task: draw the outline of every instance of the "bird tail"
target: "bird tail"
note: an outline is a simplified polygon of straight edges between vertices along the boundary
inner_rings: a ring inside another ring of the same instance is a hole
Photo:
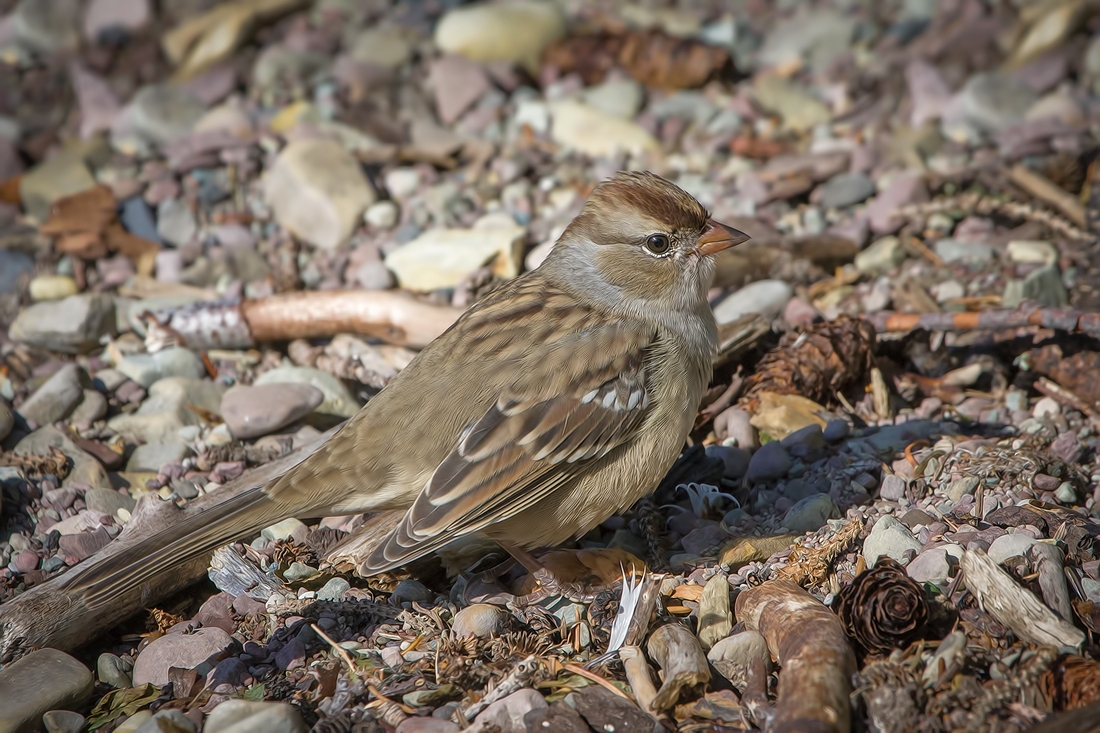
[[[79,594],[90,609],[104,606],[123,591],[134,588],[155,575],[212,552],[220,546],[244,535],[257,532],[280,518],[274,510],[276,505],[263,490],[263,486],[257,486],[198,513],[164,530],[145,538],[83,572],[75,574],[68,589]]]

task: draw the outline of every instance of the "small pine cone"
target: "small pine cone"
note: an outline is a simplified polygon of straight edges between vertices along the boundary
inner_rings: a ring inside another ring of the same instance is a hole
[[[738,405],[752,414],[759,408],[759,393],[769,392],[782,395],[799,395],[823,404],[830,401],[836,391],[865,379],[872,366],[875,333],[871,324],[863,320],[841,316],[838,320],[813,325],[803,330],[789,332],[782,337],[778,346],[763,357],[758,364],[756,372],[747,378],[744,393]]]
[[[922,588],[908,576],[899,564],[888,558],[881,558],[876,565],[859,576],[840,593],[837,611],[844,624],[847,634],[867,652],[887,652],[896,648],[901,648],[920,636],[928,617],[928,606]]]
[[[1039,687],[1051,702],[1055,710],[1070,710],[1084,707],[1100,699],[1100,662],[1089,658],[1075,655],[1066,655],[1061,657],[1040,678]]]

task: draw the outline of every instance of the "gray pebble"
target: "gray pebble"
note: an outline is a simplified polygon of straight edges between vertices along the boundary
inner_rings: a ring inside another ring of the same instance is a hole
[[[406,602],[412,602],[429,603],[435,599],[435,593],[418,581],[410,579],[399,582],[391,594],[390,601],[392,604],[399,605]]]
[[[880,496],[884,499],[891,501],[897,501],[905,497],[906,491],[906,481],[901,477],[895,474],[885,474],[880,487]]]
[[[880,557],[886,556],[904,564],[907,551],[919,552],[923,544],[915,538],[909,528],[893,517],[887,515],[879,518],[864,542],[863,549],[864,558],[869,567],[874,565]]]
[[[777,479],[785,475],[791,469],[791,459],[784,447],[777,441],[771,441],[757,450],[750,461],[746,475],[749,480],[758,483]]]
[[[470,636],[481,638],[487,638],[500,635],[507,631],[510,615],[505,609],[489,604],[479,603],[461,609],[455,616],[452,628],[455,635],[460,638]]]
[[[801,500],[789,509],[785,515],[781,524],[793,532],[798,533],[813,532],[825,525],[829,519],[835,519],[840,517],[839,510],[834,501],[828,494],[817,494]]]
[[[319,600],[330,601],[337,601],[341,600],[345,592],[349,590],[351,586],[349,582],[342,578],[334,577],[327,582],[324,586],[317,591],[317,596]]]
[[[850,432],[850,427],[847,421],[840,419],[835,419],[828,422],[823,430],[823,435],[826,441],[831,442],[836,442],[847,438]]]

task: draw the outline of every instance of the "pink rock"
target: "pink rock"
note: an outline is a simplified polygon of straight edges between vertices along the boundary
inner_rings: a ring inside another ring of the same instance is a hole
[[[904,223],[903,219],[895,215],[898,209],[909,204],[920,203],[928,200],[928,193],[923,175],[915,171],[906,171],[896,176],[885,189],[874,198],[866,208],[872,230],[877,234],[886,234],[894,232]]]
[[[110,537],[104,528],[100,527],[96,531],[70,535],[64,535],[59,538],[59,546],[67,562],[70,566],[78,563],[105,546],[110,542]]]
[[[396,733],[458,733],[461,729],[455,724],[448,720],[429,717],[409,717],[403,721],[396,729]]]
[[[96,42],[102,33],[114,28],[121,28],[131,31],[139,30],[149,23],[152,15],[150,0],[90,0],[85,11],[83,29],[85,38],[92,43]]]
[[[133,671],[133,685],[138,686],[151,683],[159,687],[168,684],[168,668],[198,669],[203,675],[218,662],[235,640],[219,627],[202,628],[190,634],[169,634],[156,639],[138,655]]]
[[[268,434],[298,420],[312,412],[324,399],[323,392],[312,385],[288,383],[237,387],[228,391],[221,401],[221,414],[231,433],[238,438],[250,438]]]
[[[111,129],[111,125],[122,106],[107,81],[98,75],[89,71],[74,61],[69,68],[71,83],[76,95],[80,116],[80,134],[82,138],[88,138],[98,133]]]
[[[14,557],[13,562],[14,569],[20,573],[26,573],[36,569],[39,563],[39,557],[35,551],[27,549],[20,552]]]
[[[429,74],[429,85],[434,93],[438,115],[443,124],[450,125],[479,100],[491,87],[488,76],[481,65],[457,55],[449,55],[436,60],[432,65]]]
[[[783,317],[786,322],[793,326],[806,326],[812,324],[820,317],[820,313],[811,304],[799,297],[795,297],[788,302],[783,313]]]
[[[909,90],[911,103],[910,124],[916,128],[928,121],[939,118],[952,95],[952,91],[935,66],[923,59],[913,59],[905,68],[905,77]]]

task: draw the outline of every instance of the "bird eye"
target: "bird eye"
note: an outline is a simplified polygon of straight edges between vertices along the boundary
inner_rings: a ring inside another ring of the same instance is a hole
[[[670,238],[665,234],[652,234],[646,239],[645,246],[647,250],[656,255],[663,255],[668,253],[671,248]]]

